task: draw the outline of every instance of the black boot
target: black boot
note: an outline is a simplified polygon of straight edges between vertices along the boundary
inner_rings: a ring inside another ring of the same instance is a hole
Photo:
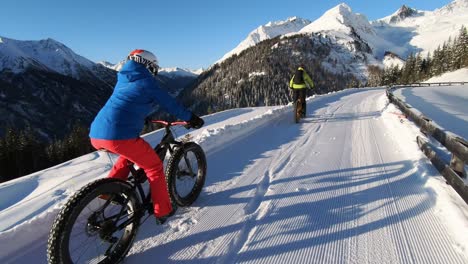
[[[168,219],[169,218],[175,214],[178,208],[177,205],[178,204],[172,203],[172,209],[170,213],[164,216],[160,217],[156,217],[156,224],[159,225],[163,225]]]

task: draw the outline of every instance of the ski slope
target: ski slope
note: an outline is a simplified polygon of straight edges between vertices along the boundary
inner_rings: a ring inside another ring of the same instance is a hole
[[[125,263],[431,263],[468,263],[468,207],[436,171],[419,150],[415,142],[418,129],[408,121],[400,122],[400,112],[392,105],[388,105],[384,89],[350,89],[336,93],[309,98],[307,117],[298,124],[293,124],[291,106],[236,109],[204,117],[207,124],[203,129],[190,132],[206,151],[208,163],[208,177],[202,194],[192,207],[179,209],[176,215],[162,226],[157,226],[151,218],[143,224]],[[67,197],[88,181],[105,176],[115,158],[100,152],[95,152],[41,172],[0,185],[0,263],[46,263],[45,244],[50,224]],[[156,132],[145,136],[148,141],[156,143],[162,133]],[[187,131],[177,130],[181,137]]]

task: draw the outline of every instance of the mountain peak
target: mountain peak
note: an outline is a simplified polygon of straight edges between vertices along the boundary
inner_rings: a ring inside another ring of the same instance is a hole
[[[306,26],[311,23],[311,21],[297,17],[291,17],[283,21],[268,22],[267,24],[260,26],[254,30],[235,48],[226,54],[218,61],[215,63],[219,63],[234,55],[239,53],[248,48],[255,45],[264,40],[273,38],[281,35],[285,35],[290,33],[294,33],[299,31]]]
[[[405,5],[403,5],[390,19],[389,23],[395,23],[404,20],[405,18],[413,16],[417,14],[418,12],[417,10],[409,7]]]
[[[330,12],[335,12],[337,11],[342,14],[351,13],[352,13],[352,10],[350,6],[349,7],[346,3],[342,3],[327,11]]]
[[[49,38],[37,41],[28,41],[16,40],[2,37],[0,43],[0,70],[8,69],[16,73],[24,71],[27,67],[34,67],[42,69],[48,69],[64,75],[70,76],[79,79],[80,73],[83,69],[92,69],[95,64],[87,59],[74,53],[72,50],[63,44],[53,39]]]
[[[352,9],[345,3],[341,3],[327,11],[319,18],[313,22],[302,29],[299,33],[307,33],[327,31],[341,32],[345,33],[349,33],[354,30],[360,32],[365,32],[365,34],[374,34],[371,26],[365,15],[353,13]]]

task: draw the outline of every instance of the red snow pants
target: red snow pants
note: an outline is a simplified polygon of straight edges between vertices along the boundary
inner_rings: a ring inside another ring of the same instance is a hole
[[[116,154],[119,154],[120,156],[107,177],[126,180],[130,172],[127,164],[127,160],[130,160],[144,170],[147,176],[151,190],[151,196],[154,207],[154,213],[156,217],[160,217],[165,216],[170,213],[172,209],[166,183],[162,162],[153,149],[147,142],[140,138],[124,140],[109,140],[95,139],[91,138],[91,144],[97,149],[104,149]]]

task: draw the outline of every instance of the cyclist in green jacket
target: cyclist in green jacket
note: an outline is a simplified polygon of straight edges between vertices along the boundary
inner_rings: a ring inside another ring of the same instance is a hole
[[[306,103],[305,101],[307,85],[308,85],[310,89],[314,88],[314,83],[309,75],[304,68],[304,66],[300,65],[302,66],[299,66],[295,73],[292,77],[289,86],[291,90],[292,88],[293,94],[293,102],[295,102],[300,97],[303,103],[302,108],[303,110],[302,117],[305,117],[306,113]]]

